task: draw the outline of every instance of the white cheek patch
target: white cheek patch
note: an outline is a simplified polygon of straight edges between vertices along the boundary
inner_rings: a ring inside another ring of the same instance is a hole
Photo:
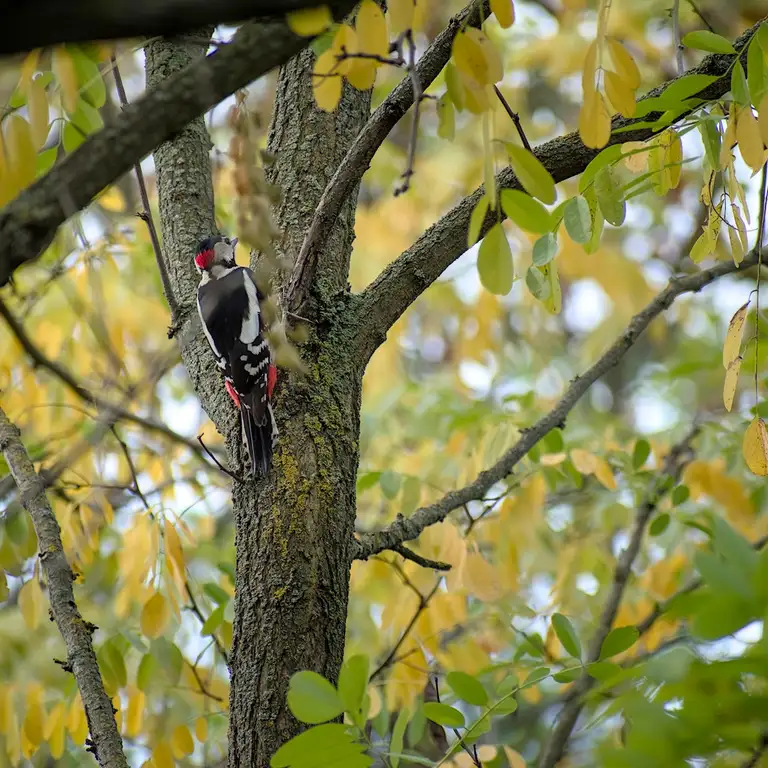
[[[248,305],[249,309],[248,316],[243,318],[240,336],[240,341],[248,346],[257,338],[259,331],[259,316],[258,311],[259,305],[256,287],[244,269],[242,272],[244,285],[248,299]]]

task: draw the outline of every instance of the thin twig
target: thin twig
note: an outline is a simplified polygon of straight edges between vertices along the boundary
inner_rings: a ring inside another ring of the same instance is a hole
[[[440,585],[442,579],[439,578],[429,593],[425,596],[420,593],[420,598],[418,606],[411,619],[398,640],[393,647],[387,656],[371,674],[369,678],[369,683],[377,677],[393,663],[397,655],[398,651],[412,630],[421,614],[427,607],[431,599],[437,591]]]
[[[404,558],[413,562],[423,567],[441,571],[450,571],[452,566],[448,563],[429,559],[418,554],[401,544],[395,546],[392,550]]]
[[[678,75],[682,75],[685,71],[684,60],[684,48],[681,41],[681,33],[679,13],[680,0],[673,0],[673,4],[671,12],[673,31],[673,40],[675,48],[675,55]]]
[[[635,561],[639,553],[647,525],[661,500],[671,488],[670,478],[677,480],[686,465],[692,458],[691,444],[699,432],[699,426],[694,426],[682,441],[675,445],[666,457],[662,471],[637,512],[629,542],[616,563],[610,592],[601,612],[598,627],[590,642],[584,663],[589,664],[599,660],[603,643],[611,630]],[[585,670],[572,686],[539,762],[539,768],[553,768],[562,758],[567,748],[568,742],[582,709],[584,695],[594,686],[594,680]]]
[[[416,49],[411,30],[407,30],[403,41],[407,43],[409,52],[407,70],[412,83],[413,97],[413,118],[409,143],[407,166],[401,177],[403,180],[401,185],[395,189],[394,195],[398,196],[406,192],[410,187],[410,180],[414,173],[414,169],[418,136],[422,90],[420,79],[416,71]]]
[[[525,149],[532,152],[532,148],[523,129],[519,115],[519,114],[513,111],[507,101],[498,87],[494,84],[493,88],[501,104],[513,122]]]
[[[196,616],[202,625],[204,625],[206,620],[195,598],[188,581],[185,581],[185,589],[190,602],[189,610]],[[211,635],[218,652],[228,666],[229,663],[228,655],[221,642],[214,631]]]
[[[116,427],[112,424],[111,431],[120,446],[129,468],[133,482],[132,486],[127,487],[136,494],[143,503],[147,511],[152,509],[140,488],[136,469],[127,445],[122,439],[117,431]]]
[[[756,768],[758,765],[762,757],[768,750],[768,732],[762,732],[759,742],[748,759],[741,764],[740,768]]]
[[[202,438],[204,433],[202,433],[196,437],[203,450],[212,460],[220,470],[236,481],[242,484],[246,482],[243,478],[222,465],[217,458],[204,443]]]
[[[75,577],[64,552],[59,524],[44,490],[45,485],[36,472],[20,437],[20,430],[10,422],[0,407],[0,451],[4,456],[19,490],[19,496],[32,521],[39,543],[40,561],[47,580],[52,614],[67,648],[67,663],[75,678],[85,710],[90,733],[91,749],[102,768],[128,768],[111,701],[104,688],[92,642],[92,634],[96,627],[83,619],[77,607],[73,587]]]
[[[715,33],[715,29],[713,27],[697,6],[693,0],[688,0],[691,7],[708,29],[711,32]]]
[[[175,326],[178,321],[179,308],[174,294],[166,265],[164,260],[158,235],[153,218],[145,181],[140,162],[137,162],[134,167],[139,189],[140,198],[143,206],[143,211],[137,214],[145,223],[148,229],[164,291],[171,313],[171,325]],[[111,58],[113,74],[118,94],[122,107],[129,106],[126,93],[115,54]]]
[[[189,660],[185,659],[190,668],[199,688],[201,694],[219,702],[224,702],[223,698],[213,693],[209,690],[200,676],[198,669],[196,664],[192,664]]]

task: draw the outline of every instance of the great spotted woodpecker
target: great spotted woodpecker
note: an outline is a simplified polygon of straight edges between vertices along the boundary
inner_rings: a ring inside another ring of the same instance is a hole
[[[256,284],[252,270],[237,265],[235,259],[236,240],[214,235],[200,242],[194,261],[201,278],[197,294],[198,310],[206,337],[219,367],[224,375],[226,390],[240,411],[244,443],[248,451],[253,475],[266,475],[269,470],[275,441],[278,434],[270,402],[277,377],[269,345],[264,335],[260,303],[265,298]]]

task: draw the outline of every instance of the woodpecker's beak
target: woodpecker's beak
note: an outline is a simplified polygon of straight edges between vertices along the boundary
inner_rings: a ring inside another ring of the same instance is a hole
[[[238,242],[238,238],[232,238],[231,243],[233,250],[236,248]]]

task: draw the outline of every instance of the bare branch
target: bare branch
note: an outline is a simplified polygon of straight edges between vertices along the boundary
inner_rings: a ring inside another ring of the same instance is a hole
[[[671,478],[677,480],[686,464],[692,459],[691,443],[700,430],[696,425],[681,442],[674,446],[665,459],[662,471],[636,514],[633,528],[627,547],[622,552],[615,567],[611,588],[601,613],[597,628],[588,647],[585,664],[599,661],[602,645],[612,628],[631,572],[632,566],[639,553],[647,524],[670,486],[666,483]],[[582,670],[582,674],[569,690],[563,707],[559,714],[550,739],[546,745],[539,763],[540,768],[553,768],[564,755],[570,737],[582,709],[584,695],[593,687],[595,680]]]
[[[451,570],[451,565],[447,563],[426,558],[418,554],[401,544],[395,546],[392,550],[403,557],[404,559],[409,560],[425,568],[441,571],[447,571]]]
[[[218,0],[214,4],[207,0],[111,0],[105,3],[98,0],[69,0],[63,3],[58,0],[33,0],[22,3],[5,3],[0,11],[0,28],[14,31],[13,35],[4,35],[0,40],[0,56],[64,42],[83,42],[93,40],[176,35],[204,25],[236,22],[251,18],[280,17],[293,10],[320,5],[326,0]]]
[[[414,301],[457,259],[466,251],[466,236],[471,213],[485,190],[481,187],[456,205],[422,235],[414,244],[387,267],[359,296],[360,341],[360,362],[364,363],[385,338],[388,330]],[[557,183],[581,174],[600,150],[584,147],[577,131],[544,143],[534,153]],[[726,77],[735,55],[713,54],[705,58],[700,66],[685,73],[714,75],[720,78],[696,95],[704,102],[715,100],[723,96],[730,88],[730,77]],[[639,127],[635,130],[617,133],[616,129],[630,126],[641,121],[614,116],[610,144],[647,140],[659,132],[647,127]],[[502,189],[522,189],[520,183],[509,167],[497,174],[497,188]],[[739,37],[734,43],[745,67],[747,45],[760,22]],[[480,232],[481,236],[504,215],[498,208],[487,216]],[[669,81],[647,93],[643,99],[659,96],[675,81]],[[642,117],[643,124],[654,121],[661,114],[653,113]],[[691,113],[686,111],[678,120]]]
[[[89,726],[93,752],[101,767],[128,768],[114,714],[112,703],[104,688],[92,642],[91,634],[97,628],[83,619],[76,605],[73,588],[75,577],[64,553],[59,525],[44,490],[45,486],[37,474],[20,438],[20,432],[0,407],[0,451],[4,456],[18,489],[22,504],[31,517],[39,543],[41,564],[47,580],[52,613],[67,648],[67,665],[71,668],[79,689]]]
[[[621,360],[652,321],[670,306],[678,296],[690,292],[697,292],[717,279],[741,269],[730,262],[722,262],[711,268],[673,281],[631,320],[626,330],[596,363],[584,374],[576,378],[555,407],[530,428],[525,430],[519,440],[491,467],[481,472],[473,482],[463,488],[449,492],[435,503],[419,509],[409,517],[400,517],[382,532],[361,535],[357,544],[356,559],[366,559],[372,555],[418,537],[424,529],[445,519],[450,512],[473,500],[482,499],[492,486],[510,475],[519,461],[551,430],[564,422],[569,412],[596,381]],[[741,264],[745,270],[758,264],[758,255],[753,251]]]
[[[413,76],[409,72],[375,111],[348,151],[346,156],[325,188],[299,253],[287,294],[286,306],[297,310],[306,297],[313,282],[317,259],[325,245],[344,203],[359,183],[373,157],[392,129],[414,104],[414,80],[418,79],[422,92],[437,78],[450,57],[453,38],[467,23],[477,27],[489,12],[489,0],[478,4],[472,3],[451,19],[446,29],[437,36],[413,69]]]
[[[67,156],[0,211],[0,240],[5,245],[0,253],[0,286],[4,286],[19,266],[38,257],[51,242],[58,227],[71,215],[84,207],[104,188],[124,174],[162,142],[181,131],[191,121],[237,90],[283,63],[307,45],[311,40],[294,34],[283,21],[271,23],[249,23],[242,26],[231,43],[198,60],[149,91],[141,98],[129,105],[100,131],[86,139],[80,147]],[[346,13],[355,5],[354,0],[336,0],[329,3],[338,17]]]

